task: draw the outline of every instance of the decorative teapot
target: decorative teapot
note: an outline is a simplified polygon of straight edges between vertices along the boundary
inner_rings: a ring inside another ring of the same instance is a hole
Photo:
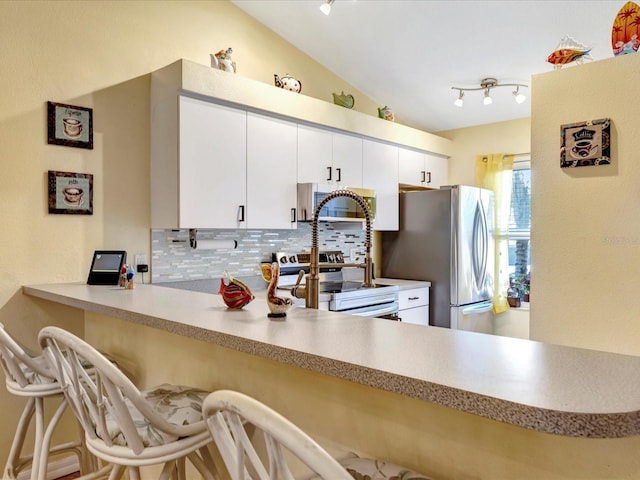
[[[378,110],[378,117],[389,121],[393,122],[395,119],[394,115],[391,109],[385,105],[384,107],[379,107]]]
[[[334,104],[342,106],[349,109],[353,108],[355,101],[353,95],[349,94],[345,94],[343,90],[340,95],[332,92]]]
[[[274,74],[274,82],[276,87],[282,88],[296,93],[301,93],[302,85],[301,81],[296,79],[292,77],[287,73],[286,75],[281,78],[276,74]]]
[[[234,52],[231,47],[225,50],[221,50],[215,54],[210,54],[211,60],[211,67],[233,73],[236,73],[236,64],[231,58],[231,54]]]

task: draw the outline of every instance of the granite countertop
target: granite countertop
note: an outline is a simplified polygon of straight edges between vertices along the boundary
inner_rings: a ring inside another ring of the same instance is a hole
[[[640,385],[635,380],[640,369],[640,357],[601,352],[470,332],[406,324],[312,309],[291,307],[285,320],[272,320],[267,317],[268,309],[264,298],[258,298],[241,310],[227,311],[219,296],[152,285],[136,285],[134,290],[78,284],[49,284],[23,287],[23,294],[144,325],[362,384],[522,427],[553,434],[576,437],[611,438],[640,435]]]

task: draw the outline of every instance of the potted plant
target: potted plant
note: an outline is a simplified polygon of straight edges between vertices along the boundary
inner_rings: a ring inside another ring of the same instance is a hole
[[[517,289],[521,296],[523,301],[528,302],[530,301],[530,271],[525,274],[518,274],[514,275],[512,282],[512,286]]]

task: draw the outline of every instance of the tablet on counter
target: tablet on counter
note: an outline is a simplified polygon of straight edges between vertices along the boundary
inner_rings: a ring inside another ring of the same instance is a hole
[[[126,263],[126,251],[108,250],[96,250],[94,254],[87,282],[90,285],[112,285],[117,286],[119,283],[120,274],[122,266]]]

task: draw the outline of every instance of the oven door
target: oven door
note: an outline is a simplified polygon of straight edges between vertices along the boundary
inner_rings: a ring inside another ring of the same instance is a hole
[[[345,313],[360,316],[375,318],[384,318],[393,319],[394,315],[396,319],[398,319],[397,314],[399,310],[399,303],[396,301],[392,302],[355,308],[352,309],[339,311],[339,313]]]

